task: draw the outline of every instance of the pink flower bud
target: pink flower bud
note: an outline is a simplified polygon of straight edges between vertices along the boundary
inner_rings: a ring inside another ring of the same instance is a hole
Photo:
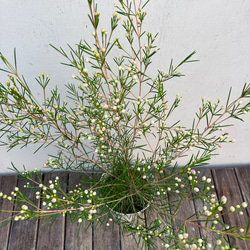
[[[226,196],[223,196],[221,197],[221,201],[224,205],[227,201],[227,200]]]
[[[236,211],[235,210],[235,209],[232,205],[230,208],[231,213],[232,212]]]
[[[247,207],[247,203],[245,202],[243,202],[242,205],[243,208],[246,208]]]
[[[205,214],[206,216],[210,216],[211,214],[211,212],[207,210],[206,209]]]

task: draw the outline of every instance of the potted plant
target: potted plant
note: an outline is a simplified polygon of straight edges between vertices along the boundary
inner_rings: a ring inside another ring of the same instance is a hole
[[[191,128],[182,127],[178,122],[170,123],[169,118],[178,106],[182,98],[178,94],[172,103],[167,102],[165,82],[173,78],[184,76],[179,70],[183,64],[195,61],[190,58],[196,53],[192,53],[176,66],[171,62],[168,72],[159,71],[154,79],[148,73],[153,56],[159,51],[155,43],[157,35],[143,31],[142,24],[147,15],[145,9],[148,1],[138,3],[127,0],[119,0],[115,5],[116,11],[111,18],[110,33],[99,26],[100,15],[94,0],[88,0],[89,18],[93,28],[93,44],[82,40],[75,49],[69,46],[70,51],[69,55],[61,48],[52,47],[65,57],[68,65],[78,71],[72,76],[74,83],[66,85],[69,98],[69,102],[60,99],[59,89],[55,88],[47,96],[47,87],[51,78],[43,72],[35,78],[45,96],[43,102],[37,101],[28,84],[19,74],[16,67],[16,54],[14,67],[0,52],[1,58],[5,66],[2,70],[9,74],[6,84],[0,84],[0,95],[1,137],[7,136],[6,144],[9,150],[17,146],[25,147],[29,144],[40,144],[39,149],[49,146],[57,148],[58,153],[47,160],[44,167],[54,170],[77,172],[81,177],[81,182],[66,195],[62,189],[58,177],[46,186],[39,177],[39,172],[22,172],[13,166],[16,172],[27,179],[27,188],[36,188],[37,198],[43,201],[42,208],[37,208],[17,187],[10,197],[0,192],[0,196],[16,205],[15,214],[9,220],[25,220],[31,218],[53,217],[61,213],[68,214],[73,221],[77,220],[80,225],[84,219],[94,223],[117,223],[122,230],[128,232],[151,249],[155,248],[154,239],[158,238],[167,249],[206,249],[212,246],[206,239],[211,236],[217,246],[227,250],[230,245],[226,238],[229,231],[231,236],[249,240],[248,228],[229,228],[219,219],[226,200],[224,196],[217,199],[211,192],[211,179],[204,177],[197,179],[195,168],[206,164],[222,143],[233,142],[223,128],[227,126],[227,120],[234,118],[242,120],[242,116],[250,110],[250,85],[245,84],[237,99],[230,101],[230,92],[225,104],[219,99],[214,103],[209,100],[202,99],[202,103]],[[185,220],[178,215],[184,203],[188,203],[191,199],[200,199],[204,204],[204,209],[198,213],[190,214]],[[205,239],[195,239],[189,231],[190,224],[198,226],[202,221]],[[113,39],[113,33],[120,23],[125,33],[125,39],[117,38]],[[155,216],[147,226],[143,215],[145,208]],[[248,205],[244,202],[236,208],[232,207],[230,213],[239,212]],[[178,158],[186,156],[186,164],[178,169]],[[87,189],[82,183],[89,184]],[[217,224],[223,227],[217,230]]]

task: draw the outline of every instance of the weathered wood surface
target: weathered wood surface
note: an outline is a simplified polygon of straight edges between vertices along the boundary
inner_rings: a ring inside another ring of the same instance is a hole
[[[138,235],[136,235],[133,237],[130,233],[125,230],[123,230],[123,234],[121,229],[120,228],[121,242],[121,249],[129,249],[133,250],[140,249],[144,250],[146,249],[141,240],[140,242]],[[144,210],[142,213],[139,213],[139,218],[134,219],[133,227],[134,226],[141,225],[145,225],[146,223],[146,215]],[[131,221],[133,221],[132,217],[134,216],[130,217]],[[135,241],[134,239],[135,236]]]
[[[212,249],[217,250],[221,249],[220,248],[219,246],[215,246],[215,243],[213,239],[213,234],[212,236],[211,232],[206,232],[205,230],[201,229],[200,231],[202,240],[205,240],[212,245]],[[214,185],[214,184],[210,169],[202,169],[200,170],[199,179],[205,176],[207,180],[209,177],[211,180],[210,186]],[[203,210],[204,205],[202,201],[200,200],[195,199],[194,202],[195,208],[197,212],[199,212]],[[212,192],[215,196],[215,198],[219,199],[218,198],[217,194],[214,189]],[[205,222],[202,221],[202,222],[197,223],[200,224],[202,227],[205,226]],[[221,227],[218,224],[217,228]],[[212,225],[211,224],[210,222],[208,226]]]
[[[87,221],[83,221],[81,226],[79,229],[79,225],[76,220],[75,222],[74,220],[73,224],[67,214],[66,217],[66,222],[65,229],[66,233],[65,234],[65,250],[76,250],[80,249],[83,250],[87,250],[92,249],[92,226],[89,227],[89,222]],[[69,178],[68,184],[69,188],[76,188],[76,187],[80,182],[81,176],[79,175],[73,174],[75,175],[70,175]],[[84,185],[84,188],[88,188],[86,184],[81,184]]]
[[[49,223],[47,223],[43,225],[43,221],[40,221],[38,228],[37,239],[37,250],[64,250],[64,246],[65,224],[65,219],[66,218],[61,215],[59,215],[53,222],[53,224]],[[44,177],[44,184],[48,186],[50,180],[54,181],[56,174],[54,173],[46,174]],[[62,183],[67,183],[67,174],[64,174],[59,176]],[[65,186],[62,190],[66,192],[66,187]]]
[[[79,225],[77,222],[71,223],[67,216],[59,216],[52,225],[48,223],[44,225],[42,221],[29,220],[27,221],[13,221],[0,229],[0,250],[7,250],[25,249],[50,250],[124,250],[139,249],[135,244],[133,238],[129,236],[123,239],[121,236],[121,230],[116,225],[112,230],[112,221],[109,227],[104,224],[96,227],[95,229],[91,226],[86,230],[88,223],[84,222],[79,231]],[[215,186],[215,194],[219,196],[225,195],[228,199],[228,205],[224,206],[223,212],[227,211],[231,205],[235,206],[245,201],[250,205],[250,168],[238,168],[236,169],[205,169],[201,170],[201,176],[205,175],[207,178],[211,178]],[[9,196],[17,185],[21,190],[25,184],[23,180],[17,180],[17,176],[0,176],[0,191]],[[224,222],[229,225],[239,227],[247,224],[250,209],[249,205],[243,215],[228,214],[223,216]],[[68,187],[74,188],[79,181],[79,176],[69,178],[68,174],[60,175],[60,180],[68,183]],[[186,206],[183,212],[187,212],[188,210],[199,211],[203,208],[203,204],[196,200],[193,204]],[[244,250],[250,249],[250,244],[246,242],[237,240],[231,242],[234,246]],[[0,210],[13,210],[11,204],[0,198]],[[155,218],[155,214],[146,211],[145,214],[148,225]],[[34,193],[28,193],[31,200],[39,206],[42,206],[42,201],[37,200]],[[55,174],[46,174],[43,176],[45,183],[54,178]],[[202,231],[194,231],[195,236],[204,238],[205,236]],[[8,216],[0,212],[0,221],[5,220]],[[165,249],[160,243],[156,242],[157,249]],[[65,192],[70,188],[64,187]],[[212,242],[212,239],[208,237],[208,240]]]
[[[147,226],[149,227],[153,224],[151,223],[157,219],[157,213],[155,210],[147,209],[145,212]],[[162,242],[158,239],[160,238],[155,238],[157,239],[153,239],[153,241],[155,245],[155,249],[159,250],[163,250],[166,249],[164,245],[162,245]],[[158,218],[158,219],[162,219],[160,220],[166,219],[164,218],[160,217],[162,218]],[[163,228],[164,224],[164,222],[162,225]],[[161,227],[160,229],[162,229]],[[167,197],[166,198],[167,200]]]
[[[239,184],[240,189],[242,194],[243,200],[249,204],[248,208],[247,206],[247,212],[249,216],[250,214],[250,170],[247,168],[236,168],[235,170],[237,179]]]
[[[8,196],[9,196],[14,189],[17,185],[17,176],[9,176],[3,177],[5,176],[0,176],[0,192],[2,192]],[[1,246],[4,250],[7,249],[8,243],[9,235],[11,224],[12,223],[9,223],[3,227],[0,227],[0,244]],[[13,210],[13,205],[2,198],[0,198],[0,210],[10,211]],[[4,213],[0,213],[0,221],[4,221],[7,220],[10,215],[11,217],[11,214]]]
[[[225,206],[224,204],[223,213],[226,211],[229,211],[230,206],[232,206],[241,205],[243,201],[243,197],[242,196],[240,187],[235,173],[235,169],[231,169],[227,168],[229,169],[213,169],[212,172],[214,179],[215,186],[219,197],[223,196],[224,194],[227,198],[227,203]],[[224,222],[228,225],[238,227],[243,226],[247,224],[248,218],[247,214],[245,212],[243,215],[230,213],[230,214],[223,215]],[[245,241],[241,241],[237,239],[235,240],[230,239],[231,244],[232,244],[240,249],[250,249],[250,243],[249,243]],[[250,193],[247,194],[250,195]]]
[[[11,232],[10,230],[8,249],[28,249],[32,250],[36,248],[36,237],[38,226],[38,221],[33,218],[32,219],[24,221],[12,222],[11,227]],[[27,196],[30,201],[34,203],[38,208],[39,206],[39,201],[36,197],[36,193],[32,190],[23,187],[27,184],[27,180],[23,179],[18,179],[17,186],[19,189],[21,191]],[[25,204],[30,208],[32,207],[28,204]],[[17,239],[22,239],[20,240],[15,240]]]

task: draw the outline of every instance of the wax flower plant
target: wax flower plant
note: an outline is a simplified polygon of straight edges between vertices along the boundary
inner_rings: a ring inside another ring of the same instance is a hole
[[[20,171],[14,166],[16,172],[27,179],[26,187],[36,192],[37,199],[41,199],[41,206],[35,206],[19,188],[15,188],[11,195],[0,193],[0,197],[12,203],[14,208],[8,221],[26,220],[34,217],[50,219],[62,213],[81,225],[85,219],[91,224],[103,223],[107,226],[119,225],[123,233],[131,234],[139,245],[155,249],[157,240],[168,249],[207,249],[217,246],[228,250],[231,246],[228,237],[232,237],[249,240],[249,224],[244,228],[229,227],[222,221],[223,207],[227,200],[225,196],[217,198],[212,191],[211,179],[205,176],[197,177],[197,172],[194,168],[206,164],[217,149],[224,143],[233,142],[223,129],[228,126],[227,120],[233,118],[239,119],[250,110],[250,103],[245,101],[250,97],[250,85],[245,84],[237,99],[230,102],[231,89],[225,104],[219,99],[214,102],[202,98],[201,105],[190,128],[182,127],[176,118],[176,123],[170,123],[169,118],[178,106],[182,98],[178,94],[172,103],[167,102],[166,82],[173,78],[181,77],[180,66],[193,61],[194,51],[175,67],[171,61],[168,71],[159,70],[156,77],[152,78],[148,73],[153,57],[159,50],[155,44],[157,35],[144,31],[143,22],[148,13],[144,10],[148,2],[139,1],[119,0],[115,6],[116,11],[111,18],[111,25],[108,32],[99,26],[100,15],[94,0],[88,0],[89,18],[93,28],[93,43],[82,41],[73,48],[69,46],[69,55],[61,48],[52,47],[65,57],[67,62],[62,64],[72,67],[73,84],[66,84],[69,101],[61,100],[58,88],[50,90],[48,97],[49,76],[42,72],[36,79],[44,95],[44,99],[40,102],[35,97],[24,78],[17,72],[16,52],[14,58],[14,66],[0,53],[4,66],[1,70],[9,74],[6,84],[0,84],[0,115],[2,144],[7,146],[9,150],[17,146],[25,147],[29,144],[38,144],[38,150],[44,147],[55,147],[59,152],[55,155],[49,155],[44,167],[63,171],[76,172],[80,179],[79,184],[65,192],[60,181],[60,171],[56,178],[48,183],[44,183],[39,172]],[[181,208],[194,199],[201,200],[204,206],[202,210],[183,218]],[[241,209],[247,206],[246,202],[232,208],[226,213],[243,213]],[[196,226],[203,231],[203,239],[195,237],[192,228]],[[126,37],[114,37],[118,25],[122,26]],[[186,165],[178,167],[178,159],[186,155]]]

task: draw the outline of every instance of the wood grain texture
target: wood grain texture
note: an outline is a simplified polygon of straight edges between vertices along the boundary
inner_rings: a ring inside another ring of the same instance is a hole
[[[222,249],[218,246],[216,246],[214,238],[210,231],[207,231],[202,229],[200,230],[201,234],[201,238],[205,240],[212,245],[212,249],[217,250]],[[199,181],[203,176],[205,176],[207,180],[209,178],[211,179],[211,183],[209,184],[210,188],[214,184],[211,173],[210,169],[201,169],[199,174],[198,177]],[[202,211],[203,211],[204,204],[203,203],[201,200],[195,199],[194,202],[195,208],[198,213]],[[217,198],[217,195],[214,189],[210,193],[215,195],[215,198]],[[199,222],[198,224],[202,226],[203,227],[205,226],[205,222]],[[219,223],[216,228],[222,228]],[[208,227],[212,225],[209,222]],[[200,218],[199,215],[198,218]]]
[[[17,176],[0,176],[0,192],[4,193],[2,194],[10,195],[11,193],[17,185]],[[11,223],[9,223],[3,227],[0,227],[0,242],[1,246],[3,249],[7,249],[8,242]],[[0,210],[4,210],[11,211],[13,210],[13,206],[12,204],[1,197],[0,200]],[[6,220],[7,219],[12,216],[12,213],[0,213],[0,225],[2,224],[1,222]]]
[[[62,250],[64,249],[64,245],[65,223],[65,219],[66,218],[61,215],[59,215],[54,221],[52,225],[50,221],[49,223],[43,224],[43,220],[39,222],[37,238],[37,250]],[[54,182],[55,177],[59,174],[53,173],[49,173],[51,174],[46,174],[44,178],[44,184],[48,186],[49,180],[53,180]],[[60,182],[63,183],[67,183],[68,174],[60,174]],[[66,186],[62,189],[66,192]]]
[[[235,206],[241,204],[243,201],[242,197],[235,173],[235,170],[231,168],[226,168],[228,169],[212,169],[212,173],[213,175],[214,181],[219,198],[220,197],[224,195],[227,197],[227,204],[224,205],[223,210],[223,214],[225,211],[229,211],[230,206]],[[223,215],[224,222],[228,225],[233,226],[239,227],[244,226],[247,224],[248,219],[246,213],[242,215],[229,213],[231,214],[229,214]],[[236,239],[236,240],[230,238],[230,243],[234,246],[232,247],[237,247],[241,249],[246,249],[244,250],[250,249],[250,243]]]
[[[186,200],[182,199],[178,211],[174,207],[171,209],[175,209],[170,213],[176,213],[174,220],[175,229],[175,233],[180,229],[179,224],[182,225],[184,221],[185,220],[196,213],[194,202],[191,198],[191,200]],[[201,238],[201,236],[200,231],[198,227],[193,225],[192,226],[192,221],[197,219],[196,215],[191,218],[187,220],[191,223],[186,223],[187,232],[185,233],[188,233],[189,237]],[[180,199],[179,198],[179,196],[175,195],[171,196],[170,195],[169,200],[170,202],[174,202],[176,205],[176,200]]]
[[[120,243],[121,245],[120,238],[119,227],[116,225],[115,224],[113,228],[112,225],[108,226],[105,225],[107,224],[98,224],[93,233],[94,235],[94,242],[93,240],[94,246],[94,250],[116,250],[120,249]]]
[[[149,228],[153,225],[154,221],[158,219],[159,220],[160,218],[161,222],[164,218],[160,217],[157,217],[157,211],[156,211],[153,206],[151,209],[147,209],[145,212],[146,216],[146,221],[148,229]],[[159,238],[155,237],[152,240],[155,245],[154,244],[154,249],[161,250],[165,250],[165,242],[163,245],[162,242]],[[162,228],[164,225],[164,223],[162,223]],[[161,212],[163,211],[158,211]],[[167,200],[167,197],[166,198]]]
[[[118,226],[114,223],[112,222],[108,222],[111,225],[109,226],[106,225],[107,222],[100,224],[102,223],[98,223],[98,225],[95,225],[93,229],[93,249],[96,250],[119,250],[121,247],[121,243],[120,230]],[[96,179],[96,180],[100,179],[101,175],[102,174],[96,174],[92,177]],[[110,218],[114,218],[113,217],[110,213]]]
[[[121,248],[117,248],[117,249],[126,250],[136,250],[140,249],[144,250],[145,248],[146,247],[141,248],[142,244],[140,242],[139,248],[137,245],[132,235],[128,235],[128,233],[125,233],[123,238],[121,235]],[[136,240],[138,240],[138,237],[136,237]]]
[[[11,225],[11,229],[10,234],[8,249],[10,250],[21,249],[26,249],[35,250],[36,244],[37,231],[37,227],[38,221],[34,218],[24,221],[18,220],[20,221],[13,221]],[[39,207],[39,204],[40,200],[36,198],[36,192],[32,189],[24,188],[24,184],[25,186],[27,184],[27,180],[19,177],[18,181],[18,185],[19,190],[23,192],[30,201],[34,203],[35,206]],[[27,205],[30,209],[34,208],[28,204],[24,204]],[[16,239],[22,239],[17,241]],[[33,178],[37,179],[36,177]]]
[[[87,227],[90,223],[87,221],[83,221],[79,229],[79,225],[76,220],[73,224],[68,216],[66,216],[66,220],[65,231],[66,231],[65,236],[65,250],[79,250],[79,249],[83,250],[87,250],[92,249],[92,226],[88,227],[88,230]],[[73,174],[69,176],[69,187],[74,188],[79,184],[81,179],[81,175],[79,174]],[[89,187],[90,186],[82,183],[81,187],[85,189]]]
[[[247,202],[248,205],[246,209],[248,213],[249,216],[250,214],[250,168],[236,168],[235,170],[238,181],[243,198],[243,201]]]
[[[0,250],[24,249],[65,250],[92,250],[134,250],[139,249],[134,242],[134,239],[130,236],[121,239],[121,233],[119,227],[115,226],[112,232],[112,221],[109,226],[99,224],[99,225],[93,232],[91,227],[86,231],[85,224],[77,234],[78,227],[77,223],[70,224],[67,218],[65,225],[65,217],[60,216],[56,220],[53,225],[48,224],[42,225],[43,222],[22,221],[14,222],[5,226],[0,229]],[[215,189],[219,197],[223,195],[227,196],[228,200],[228,204],[224,208],[223,212],[227,211],[231,205],[235,206],[245,201],[250,205],[250,168],[240,168],[236,169],[215,169],[211,170],[207,169],[202,170],[200,176],[204,175],[211,179],[210,171],[214,180]],[[24,184],[22,181],[17,182],[16,176],[0,176],[0,192],[9,195],[18,184],[20,190]],[[226,224],[233,226],[242,226],[247,224],[249,211],[250,207],[248,206],[243,216],[233,214],[225,215],[223,218]],[[203,204],[197,200],[192,204],[184,203],[181,213],[183,218],[190,214],[203,208]],[[147,227],[156,218],[156,214],[152,211],[146,210],[145,213]],[[232,242],[237,247],[244,250],[250,249],[249,243],[237,240]],[[10,203],[0,198],[0,209],[12,209]],[[69,185],[74,187],[79,181],[80,176],[76,176],[69,180]],[[56,174],[45,174],[44,181],[48,183],[49,180],[54,178]],[[60,181],[67,183],[68,175],[64,174],[60,176]],[[156,242],[157,246],[156,249],[163,250],[161,244]],[[0,220],[4,219],[6,214],[0,212]],[[30,198],[38,202],[35,198],[35,194],[30,193]],[[201,230],[201,237],[204,238],[204,235]],[[199,231],[194,233],[199,236]]]
[[[142,249],[142,250],[146,249],[144,245],[142,240],[139,240],[139,238],[137,234],[133,237],[129,232],[124,231],[122,236],[122,232],[121,234],[121,249],[124,250],[133,250]],[[142,224],[140,225],[145,225],[145,213],[143,212],[139,214],[140,218],[134,219],[137,221],[133,224],[135,225]],[[137,246],[136,242],[139,243],[139,246]],[[135,216],[134,216],[135,218],[137,217]],[[134,238],[135,236],[135,240]]]

